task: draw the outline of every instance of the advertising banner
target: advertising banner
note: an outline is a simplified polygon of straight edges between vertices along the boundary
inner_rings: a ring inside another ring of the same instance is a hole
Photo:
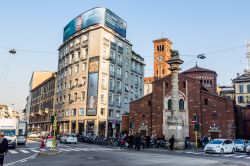
[[[64,31],[63,37],[63,41],[67,40],[67,39],[78,31],[82,29],[86,28],[92,25],[99,24],[105,25],[107,26],[121,35],[121,36],[126,37],[126,22],[124,21],[112,12],[109,10],[105,8],[94,8],[78,16],[71,21],[65,26]]]
[[[98,79],[99,73],[98,75],[99,67],[99,57],[91,57],[89,60],[89,66],[88,83],[88,91],[87,98],[86,115],[89,116],[95,116],[97,113],[98,95]]]

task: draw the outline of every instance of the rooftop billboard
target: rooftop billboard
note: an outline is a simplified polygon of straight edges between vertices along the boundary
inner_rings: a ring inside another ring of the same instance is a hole
[[[105,8],[94,8],[78,16],[68,23],[64,28],[64,30],[63,41],[67,40],[67,39],[78,31],[82,29],[86,28],[92,25],[98,24],[102,24],[105,25],[113,30],[122,36],[126,38],[126,22],[124,21],[119,17],[115,14],[109,10]]]

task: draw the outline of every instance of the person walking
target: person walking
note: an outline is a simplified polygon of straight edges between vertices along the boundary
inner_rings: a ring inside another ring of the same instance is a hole
[[[147,148],[150,148],[150,136],[148,134],[146,137],[146,144]]]
[[[169,141],[170,145],[169,144],[170,150],[172,150],[174,149],[174,145],[175,139],[173,134]]]
[[[6,155],[8,151],[8,142],[6,138],[4,138],[4,133],[2,132],[0,132],[0,166],[3,166],[4,158],[5,154]]]
[[[141,141],[142,143],[141,139],[141,135],[139,134],[137,134],[135,138],[135,149],[137,149],[139,151],[141,147]]]

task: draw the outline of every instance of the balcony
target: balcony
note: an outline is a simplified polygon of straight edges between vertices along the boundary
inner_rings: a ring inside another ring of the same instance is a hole
[[[75,49],[78,50],[80,49],[80,43],[78,43],[77,45],[76,43]]]
[[[86,40],[82,42],[81,47],[83,47],[83,48],[88,46],[88,40]]]

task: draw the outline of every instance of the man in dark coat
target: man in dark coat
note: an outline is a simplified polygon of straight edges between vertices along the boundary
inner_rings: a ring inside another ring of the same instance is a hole
[[[146,144],[147,148],[150,148],[150,136],[148,134],[146,137]]]
[[[172,150],[174,149],[174,145],[175,139],[173,134],[169,141],[170,145],[169,144],[170,150]]]
[[[0,132],[0,166],[3,166],[4,158],[5,154],[6,155],[8,151],[8,142],[6,138],[4,138],[4,133],[2,132]]]
[[[140,150],[142,140],[141,139],[141,135],[139,134],[137,134],[135,138],[135,149]]]

